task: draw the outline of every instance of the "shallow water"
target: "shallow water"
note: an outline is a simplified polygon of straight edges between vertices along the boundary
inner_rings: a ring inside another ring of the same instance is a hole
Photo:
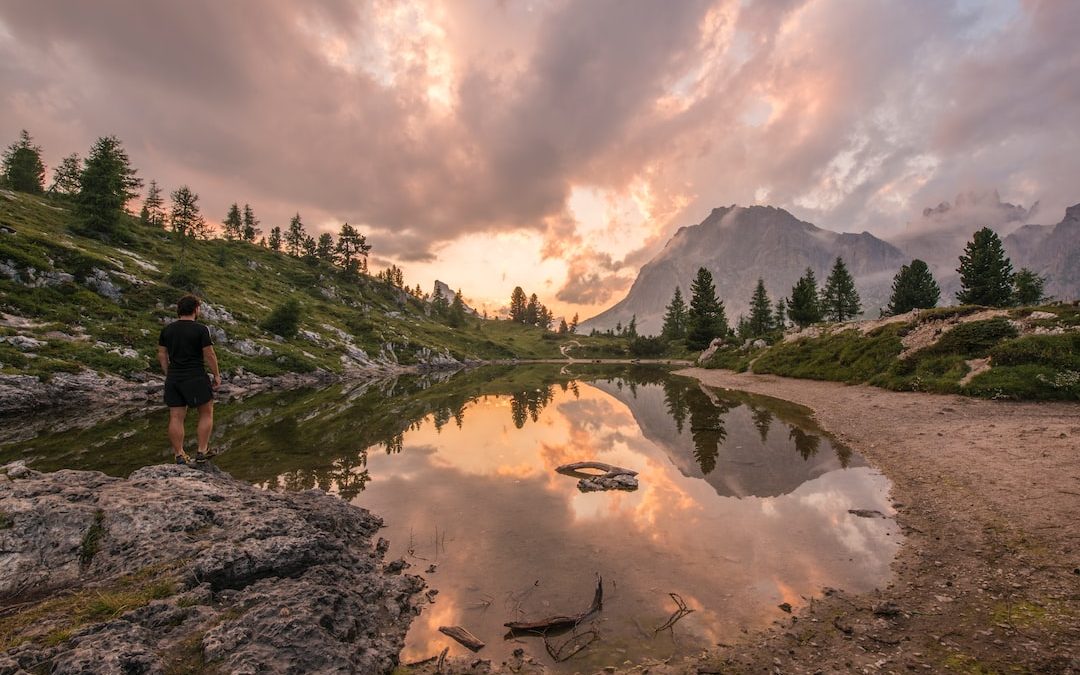
[[[577,613],[589,607],[598,574],[604,581],[604,609],[579,626],[577,632],[595,631],[597,639],[560,669],[575,670],[692,653],[785,617],[777,605],[786,602],[796,608],[828,586],[863,592],[884,584],[900,537],[892,519],[855,518],[848,509],[889,511],[887,479],[821,433],[797,405],[741,393],[711,390],[653,368],[531,367],[480,369],[442,381],[408,380],[371,386],[273,394],[219,406],[216,444],[227,449],[217,464],[234,475],[268,487],[295,489],[319,486],[384,516],[391,559],[402,557],[439,592],[411,626],[403,662],[431,656],[450,645],[451,653],[468,653],[436,629],[460,624],[488,644],[477,656],[500,662],[519,646],[549,664],[542,638],[504,639],[503,622]],[[0,446],[0,462],[23,456],[38,468],[95,468],[120,475],[169,453],[162,442],[164,415],[158,411],[84,429],[45,435]],[[553,471],[560,464],[590,459],[637,470],[641,488],[632,492],[581,493],[575,479]],[[676,609],[673,592],[692,610],[668,630],[656,633]],[[567,633],[548,640],[555,650],[572,635]]]

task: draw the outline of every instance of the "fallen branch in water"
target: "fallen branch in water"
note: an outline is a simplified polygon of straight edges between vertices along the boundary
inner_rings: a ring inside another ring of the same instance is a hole
[[[599,633],[595,630],[591,629],[581,633],[577,634],[571,637],[558,647],[553,647],[547,636],[544,636],[544,642],[546,651],[553,660],[557,662],[563,662],[568,660],[586,648],[599,637]],[[568,646],[571,648],[567,654],[563,652]]]
[[[437,629],[442,633],[452,638],[475,653],[484,647],[485,643],[479,639],[465,628],[458,626],[442,626]]]
[[[669,593],[669,595],[676,604],[677,608],[675,612],[668,618],[666,622],[654,630],[654,634],[658,633],[664,630],[673,630],[674,625],[682,618],[687,615],[696,611],[688,608],[682,598],[676,593]]]
[[[510,629],[511,637],[516,633],[546,634],[548,631],[573,628],[579,624],[592,614],[602,609],[603,589],[602,578],[598,577],[597,584],[592,603],[588,609],[578,614],[566,616],[562,615],[552,616],[536,621],[507,622],[503,625]]]

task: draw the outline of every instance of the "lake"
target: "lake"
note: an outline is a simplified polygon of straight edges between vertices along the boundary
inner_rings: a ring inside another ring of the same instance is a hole
[[[893,519],[856,517],[849,510],[891,511],[888,479],[817,428],[805,409],[776,399],[707,388],[657,367],[612,367],[578,364],[486,367],[456,374],[264,394],[218,406],[214,444],[225,451],[215,462],[232,475],[270,489],[322,488],[384,517],[389,560],[402,558],[438,592],[410,628],[403,662],[434,656],[448,645],[454,655],[469,653],[437,629],[459,624],[488,644],[477,656],[499,663],[519,647],[552,666],[542,637],[506,637],[504,623],[580,613],[590,606],[598,577],[604,580],[603,608],[571,632],[548,638],[548,648],[565,656],[581,643],[588,646],[555,669],[570,671],[691,654],[786,618],[781,603],[796,609],[828,586],[861,593],[886,584],[901,537]],[[65,428],[54,420],[1,423],[0,462],[23,458],[38,470],[97,469],[116,476],[170,458],[164,433],[166,412],[140,411],[83,428]],[[638,490],[583,493],[574,478],[554,471],[564,463],[594,460],[638,471]],[[680,601],[691,613],[676,614]]]

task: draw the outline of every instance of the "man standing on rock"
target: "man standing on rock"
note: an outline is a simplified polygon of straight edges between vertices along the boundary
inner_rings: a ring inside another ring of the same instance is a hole
[[[208,328],[195,320],[199,315],[200,301],[196,296],[188,294],[177,302],[178,319],[162,329],[159,337],[158,360],[165,375],[164,400],[170,411],[168,435],[177,464],[187,464],[192,461],[183,449],[185,416],[189,407],[197,408],[199,415],[197,434],[198,446],[196,461],[202,461],[210,456],[209,444],[213,423],[213,393],[221,385],[219,367]],[[208,377],[205,366],[209,365],[213,378]]]

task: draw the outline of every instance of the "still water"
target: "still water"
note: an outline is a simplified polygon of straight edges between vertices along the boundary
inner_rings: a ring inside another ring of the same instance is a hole
[[[226,450],[216,463],[233,475],[271,489],[323,488],[383,516],[390,559],[403,558],[439,592],[410,628],[403,662],[435,655],[448,645],[454,654],[468,651],[437,631],[440,626],[462,626],[488,644],[477,656],[501,662],[518,646],[551,665],[541,637],[506,638],[503,623],[579,613],[589,607],[598,575],[604,579],[604,609],[578,626],[593,642],[558,669],[571,671],[693,653],[785,617],[778,605],[788,603],[796,609],[828,586],[863,592],[885,584],[900,537],[892,519],[855,517],[849,508],[890,512],[887,479],[816,428],[803,409],[778,400],[709,388],[654,368],[610,369],[582,365],[477,369],[438,381],[418,378],[358,386],[267,394],[219,406],[215,444]],[[167,458],[161,410],[71,430],[5,426],[0,432],[0,462],[22,457],[38,469],[87,468],[118,475]],[[555,472],[557,465],[592,459],[638,471],[638,490],[582,493],[575,479]],[[690,609],[669,630],[657,631],[678,607],[673,593]],[[549,638],[555,650],[574,634]]]

